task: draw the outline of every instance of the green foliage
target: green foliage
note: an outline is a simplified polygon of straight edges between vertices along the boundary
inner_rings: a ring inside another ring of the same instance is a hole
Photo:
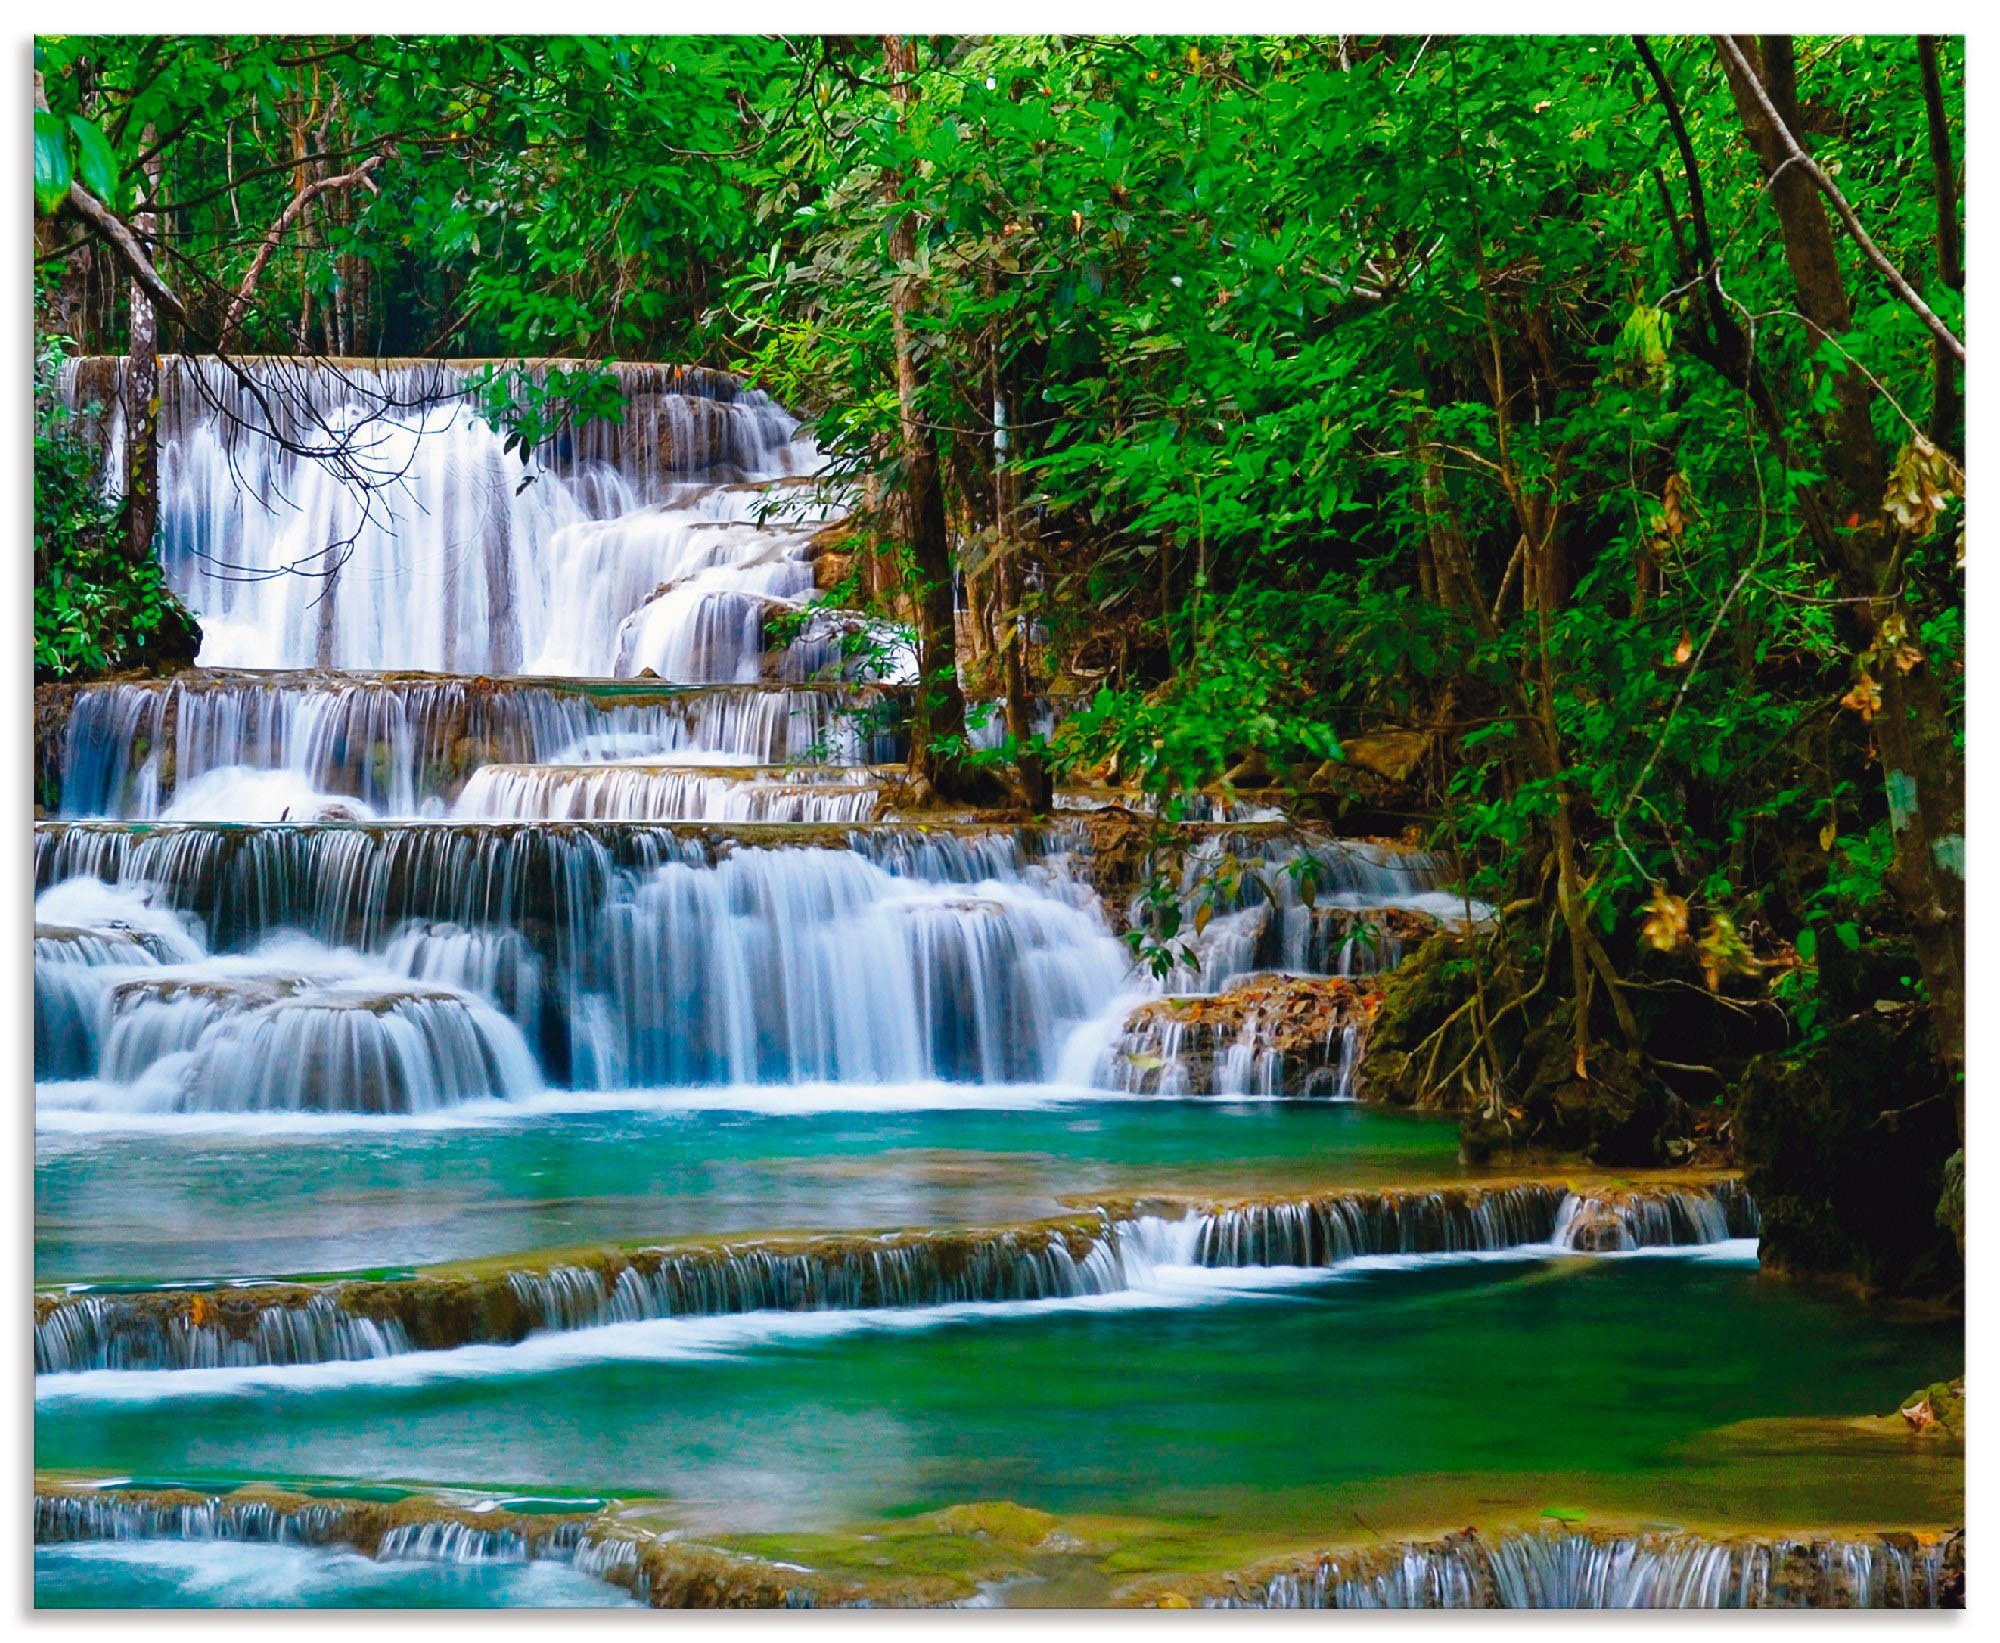
[[[34,484],[35,534],[34,665],[38,679],[86,676],[137,664],[162,635],[184,627],[188,618],[168,589],[157,556],[129,552],[118,507],[103,491],[101,449],[77,429],[77,417],[53,392],[61,358],[58,339],[50,339],[38,353],[35,392]]]

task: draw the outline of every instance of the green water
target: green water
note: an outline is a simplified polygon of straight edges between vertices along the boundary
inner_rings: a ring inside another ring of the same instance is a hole
[[[281,1123],[176,1134],[169,1125],[130,1130],[40,1130],[35,1150],[37,1282],[312,1272],[423,1264],[576,1244],[767,1230],[825,1230],[998,1222],[1054,1214],[1061,1198],[1178,1191],[1242,1194],[1319,1186],[1413,1184],[1459,1174],[1453,1124],[1332,1103],[1091,1102],[1018,1109],[776,1114],[706,1111],[545,1112],[494,1123],[312,1127]]]
[[[1944,1451],[1866,1436],[1736,1424],[1886,1411],[1912,1386],[1963,1367],[1957,1327],[1898,1323],[1761,1278],[1750,1261],[1643,1257],[1427,1264],[1330,1278],[1250,1296],[1133,1308],[1030,1309],[951,1317],[782,1315],[611,1331],[517,1348],[403,1361],[383,1371],[284,1372],[228,1393],[130,1402],[73,1396],[45,1377],[35,1423],[37,1466],[104,1473],[404,1479],[590,1489],[667,1498],[691,1525],[743,1532],[816,1530],[977,1500],[1006,1499],[1060,1513],[1126,1514],[1296,1540],[1388,1525],[1532,1519],[1547,1505],[1692,1525],[1911,1527],[1955,1521],[1963,1473]],[[578,1351],[654,1353],[654,1361],[579,1361]],[[165,1377],[81,1377],[97,1393]],[[471,1378],[407,1380],[452,1365],[478,1370]],[[715,1355],[658,1357],[699,1340]]]
[[[36,1547],[34,1563],[35,1601],[40,1608],[180,1607],[306,1607],[423,1608],[603,1607],[632,1605],[630,1595],[602,1581],[559,1565],[381,1563],[348,1551],[222,1542],[150,1541]]]

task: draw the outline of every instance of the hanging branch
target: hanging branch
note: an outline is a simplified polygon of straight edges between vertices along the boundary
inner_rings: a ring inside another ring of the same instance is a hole
[[[154,305],[185,326],[189,320],[182,301],[160,275],[149,254],[127,225],[86,189],[81,182],[73,179],[64,202],[106,243]],[[35,105],[38,111],[48,112],[43,72],[35,70]]]

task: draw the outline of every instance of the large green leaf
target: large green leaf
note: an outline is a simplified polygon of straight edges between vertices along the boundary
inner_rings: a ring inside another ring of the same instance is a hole
[[[43,212],[53,212],[68,194],[72,178],[72,169],[67,134],[62,122],[53,114],[39,109],[35,114],[34,135],[34,185],[37,204]]]
[[[113,210],[123,210],[122,186],[116,159],[109,142],[95,123],[73,113],[67,124],[76,137],[76,173],[86,188]]]

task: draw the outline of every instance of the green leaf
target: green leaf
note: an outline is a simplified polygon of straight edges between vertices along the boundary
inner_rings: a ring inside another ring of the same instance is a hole
[[[123,209],[119,169],[109,142],[96,124],[78,115],[70,115],[68,124],[77,141],[76,173],[86,188],[114,211]]]
[[[1798,933],[1795,943],[1795,947],[1801,960],[1809,964],[1814,961],[1817,949],[1817,941],[1816,932],[1810,927],[1806,927]]]
[[[37,110],[34,124],[34,186],[37,203],[44,213],[53,212],[67,196],[72,180],[72,170],[66,131],[61,121],[49,111]]]

